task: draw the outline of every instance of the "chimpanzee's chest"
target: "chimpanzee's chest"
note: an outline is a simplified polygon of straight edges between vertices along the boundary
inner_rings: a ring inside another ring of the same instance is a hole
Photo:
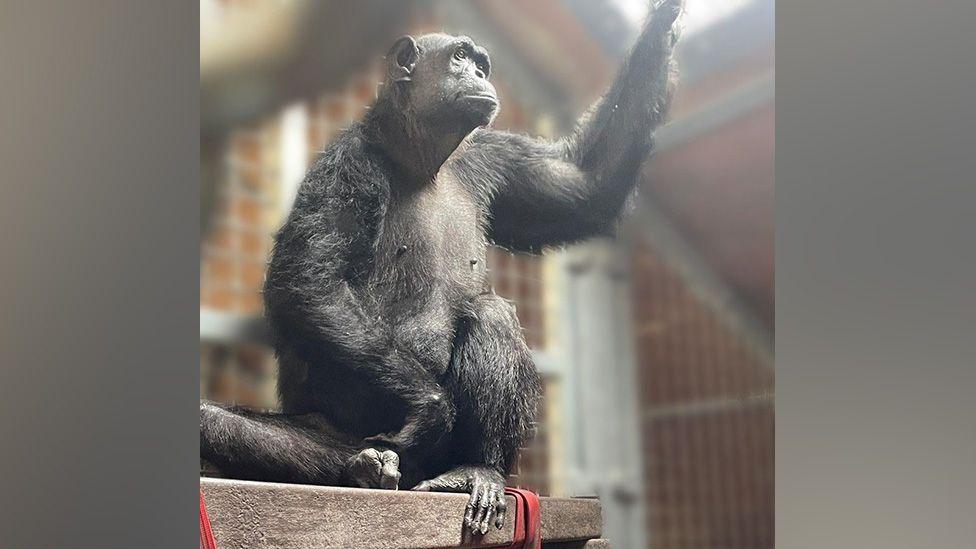
[[[438,178],[436,183],[421,189],[391,197],[376,245],[375,263],[370,280],[371,294],[376,312],[388,327],[398,349],[409,352],[435,375],[441,375],[446,369],[451,355],[457,318],[465,301],[483,292],[487,286],[487,273],[485,263],[486,245],[483,214],[472,197],[448,175]]]
[[[391,309],[397,309],[399,304],[416,304],[422,302],[436,309],[444,306],[451,307],[459,300],[481,293],[486,286],[486,273],[485,257],[487,245],[484,233],[484,215],[472,196],[445,170],[432,185],[402,193],[393,193],[376,246],[376,267],[373,282],[381,286]]]

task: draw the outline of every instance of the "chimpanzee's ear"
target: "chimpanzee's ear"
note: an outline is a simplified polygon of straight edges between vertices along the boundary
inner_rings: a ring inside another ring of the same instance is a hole
[[[388,69],[388,77],[391,82],[404,82],[410,80],[410,76],[415,66],[420,54],[419,49],[414,39],[408,35],[400,38],[395,42],[386,57]]]

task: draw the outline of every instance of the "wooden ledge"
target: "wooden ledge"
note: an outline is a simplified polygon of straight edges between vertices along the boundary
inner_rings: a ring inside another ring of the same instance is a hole
[[[218,547],[277,549],[300,549],[326,547],[385,549],[416,549],[488,547],[510,544],[514,530],[514,515],[510,512],[502,530],[492,529],[482,538],[473,538],[462,529],[462,519],[468,496],[463,494],[429,493],[359,489],[257,482],[212,478],[200,478]],[[609,547],[601,537],[601,509],[598,499],[543,498],[541,502],[541,530],[545,547],[580,548],[602,548]],[[509,508],[514,509],[514,498],[509,497]]]

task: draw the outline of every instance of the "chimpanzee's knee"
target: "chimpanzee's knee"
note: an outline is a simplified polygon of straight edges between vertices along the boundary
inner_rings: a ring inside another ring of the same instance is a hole
[[[472,299],[455,342],[454,373],[491,385],[486,390],[515,391],[523,389],[525,384],[535,379],[535,369],[530,350],[524,339],[514,304],[496,294],[482,294]]]
[[[516,309],[513,303],[493,293],[485,293],[472,298],[468,305],[466,312],[469,321],[480,326],[481,329],[493,332],[509,332],[519,335],[517,339],[521,340],[521,330],[516,313]]]
[[[437,386],[432,388],[418,398],[416,404],[425,420],[430,422],[429,428],[438,432],[447,432],[453,427],[456,411],[453,400],[443,387]]]

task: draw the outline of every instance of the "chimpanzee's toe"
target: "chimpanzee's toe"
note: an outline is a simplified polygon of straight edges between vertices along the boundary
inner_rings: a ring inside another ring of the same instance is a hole
[[[356,485],[363,488],[376,488],[396,490],[400,479],[399,464],[399,456],[391,450],[380,451],[372,448],[367,448],[349,459],[346,466],[346,476]]]
[[[386,450],[380,453],[379,457],[382,464],[380,471],[379,484],[379,488],[396,490],[401,476],[399,469],[399,456],[393,450]]]

